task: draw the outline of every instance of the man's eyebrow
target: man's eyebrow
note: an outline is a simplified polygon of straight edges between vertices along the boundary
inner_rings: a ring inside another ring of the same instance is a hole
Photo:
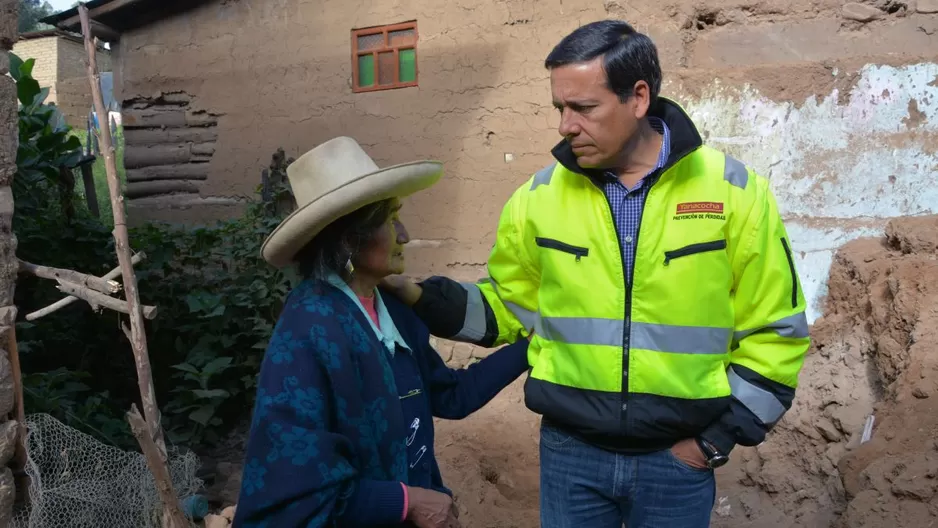
[[[598,101],[590,99],[585,99],[583,100],[569,100],[565,102],[561,101],[553,101],[553,105],[558,108],[563,106],[582,107],[586,106],[597,105]]]

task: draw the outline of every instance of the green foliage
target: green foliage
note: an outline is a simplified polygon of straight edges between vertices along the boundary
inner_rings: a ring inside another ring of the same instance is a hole
[[[39,20],[55,13],[55,9],[47,2],[38,0],[18,0],[18,29],[19,33],[24,33],[38,30],[51,28],[51,26],[40,23]]]
[[[212,443],[251,408],[260,361],[285,296],[298,279],[292,270],[276,270],[260,258],[260,247],[264,239],[290,210],[294,201],[284,176],[288,161],[279,150],[257,191],[262,198],[249,206],[241,217],[207,226],[186,227],[152,223],[129,230],[132,250],[146,252],[148,258],[136,266],[141,302],[159,307],[159,314],[146,328],[157,400],[163,412],[163,424],[170,441],[194,447]],[[120,329],[117,313],[94,314],[84,302],[78,302],[31,323],[19,321],[17,330],[27,390],[25,396],[27,412],[48,412],[66,423],[106,441],[127,448],[134,446],[124,416],[131,403],[140,401],[131,347]],[[81,210],[70,220],[47,201],[38,203],[36,213],[21,214],[19,201],[13,227],[19,241],[18,256],[28,261],[100,275],[117,265],[109,225]],[[21,277],[15,290],[20,314],[29,313],[62,298],[52,283],[31,277]]]
[[[14,180],[14,193],[17,209],[24,213],[35,213],[49,196],[50,185],[58,189],[63,207],[71,215],[71,188],[75,185],[70,170],[62,171],[61,167],[73,167],[81,157],[81,144],[79,139],[71,134],[71,130],[55,107],[44,103],[49,93],[49,88],[42,88],[32,75],[35,59],[23,60],[10,52],[10,73],[16,84],[19,103],[18,124],[19,143],[16,160],[17,170]]]

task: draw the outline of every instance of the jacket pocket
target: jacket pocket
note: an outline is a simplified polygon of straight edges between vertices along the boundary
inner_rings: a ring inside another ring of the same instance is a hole
[[[560,241],[553,239],[541,237],[536,237],[535,241],[538,246],[549,249],[552,249],[571,254],[576,256],[576,260],[579,261],[581,257],[588,256],[589,252],[588,248],[581,247],[570,245]]]
[[[715,241],[693,244],[674,250],[665,252],[665,256],[664,265],[669,265],[670,261],[674,259],[696,254],[701,253],[726,249],[727,244],[726,240],[717,240]]]
[[[797,308],[798,292],[798,284],[795,267],[791,250],[787,240],[783,236],[780,240],[784,250],[788,263],[792,283],[791,292],[791,304],[792,308]]]

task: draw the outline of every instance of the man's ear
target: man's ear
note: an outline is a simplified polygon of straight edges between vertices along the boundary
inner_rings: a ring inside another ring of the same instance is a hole
[[[632,105],[632,111],[636,119],[639,120],[643,119],[647,115],[650,105],[651,98],[650,95],[650,88],[646,81],[640,80],[635,83],[630,101]]]

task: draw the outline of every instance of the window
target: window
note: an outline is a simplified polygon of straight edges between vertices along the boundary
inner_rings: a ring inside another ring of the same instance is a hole
[[[417,32],[416,21],[397,24],[352,30],[353,92],[364,92],[417,86],[417,63],[416,50]]]

